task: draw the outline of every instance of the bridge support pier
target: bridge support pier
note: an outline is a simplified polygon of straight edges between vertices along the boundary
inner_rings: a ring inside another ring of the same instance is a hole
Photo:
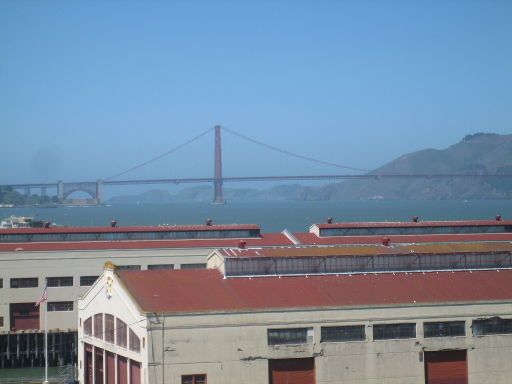
[[[97,204],[101,204],[101,203],[103,199],[103,181],[99,179],[96,182],[96,198]]]
[[[29,197],[31,193],[31,188],[28,186],[26,186],[24,190],[24,195],[27,197]]]
[[[47,191],[46,187],[41,187],[41,193],[40,191],[41,197],[46,196],[47,196]]]
[[[64,184],[62,180],[61,179],[58,183],[57,188],[57,196],[59,201],[63,201],[64,199]]]
[[[221,139],[221,128],[218,124],[215,128],[215,138],[214,161],[214,175],[213,190],[214,188],[213,204],[224,204],[225,202],[223,197],[222,165]]]

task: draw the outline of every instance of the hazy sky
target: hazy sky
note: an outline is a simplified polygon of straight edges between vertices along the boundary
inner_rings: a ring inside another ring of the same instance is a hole
[[[170,149],[217,123],[272,145],[317,158],[363,168],[374,168],[404,153],[428,147],[444,148],[460,140],[465,134],[483,131],[512,134],[512,1],[182,1],[45,1],[1,0],[0,5],[0,183],[105,178]],[[223,142],[226,170],[230,175],[277,173],[271,170],[275,164],[290,173],[318,172],[329,173],[339,170],[314,168],[275,155],[226,134]],[[211,176],[213,136],[209,135],[161,165],[129,175],[135,177]]]

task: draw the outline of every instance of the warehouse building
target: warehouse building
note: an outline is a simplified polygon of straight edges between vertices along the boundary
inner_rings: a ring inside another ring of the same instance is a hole
[[[231,248],[216,250],[209,255],[207,270],[117,271],[111,263],[105,264],[104,273],[79,302],[79,358],[80,382],[84,384],[231,383],[243,382],[280,384],[345,383],[425,383],[429,384],[506,383],[512,375],[512,292],[511,243],[465,243],[416,245],[388,245],[333,247],[289,247],[250,249]]]

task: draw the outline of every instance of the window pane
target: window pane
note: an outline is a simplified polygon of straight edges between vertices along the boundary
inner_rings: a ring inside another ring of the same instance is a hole
[[[114,343],[115,329],[115,319],[113,315],[109,314],[105,314],[105,341],[106,341],[110,343]]]
[[[373,330],[374,340],[397,339],[416,338],[416,327],[415,323],[401,323],[399,324],[379,324],[373,326]]]
[[[473,335],[476,336],[486,335],[501,334],[508,334],[512,333],[512,319],[502,319],[498,317],[482,320],[474,320],[472,324]]]
[[[94,315],[94,337],[101,339],[103,339],[103,314],[98,314]]]
[[[10,288],[29,288],[38,287],[38,278],[11,278],[10,281]]]
[[[120,265],[115,267],[117,271],[130,270],[140,270],[141,268],[141,266],[139,265]]]
[[[202,269],[206,268],[206,263],[184,263],[186,264],[181,264],[181,269]]]
[[[93,285],[96,280],[97,280],[99,276],[80,276],[80,286],[89,286]]]
[[[435,337],[466,336],[465,327],[465,321],[453,321],[451,322],[428,322],[424,323],[424,338]]]
[[[116,319],[116,344],[121,347],[126,348],[127,346],[127,325],[121,320],[117,318]]]
[[[148,270],[152,270],[169,269],[174,269],[174,264],[156,264],[154,265],[148,265]]]
[[[289,344],[304,344],[308,342],[308,330],[312,330],[309,328],[292,328],[288,329],[268,329],[268,345]]]
[[[134,332],[130,329],[129,332],[129,349],[132,351],[136,352],[140,352],[140,340]]]
[[[84,325],[84,334],[89,336],[92,335],[92,317],[89,317],[89,318],[85,320]]]
[[[46,280],[49,288],[50,287],[56,287],[73,286],[73,277],[71,276],[67,276],[65,277],[48,277]]]
[[[71,301],[63,301],[61,302],[48,302],[47,305],[47,310],[48,312],[67,311],[73,311],[73,302]]]
[[[354,326],[346,326],[324,327],[321,328],[321,341],[324,342],[351,341],[362,341],[366,340],[365,329],[365,325],[356,325]]]

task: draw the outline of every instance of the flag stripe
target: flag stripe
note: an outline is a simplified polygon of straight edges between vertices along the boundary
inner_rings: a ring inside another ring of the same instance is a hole
[[[42,294],[36,302],[35,305],[37,307],[42,303],[46,301],[48,297],[47,294],[47,287],[46,285]]]

